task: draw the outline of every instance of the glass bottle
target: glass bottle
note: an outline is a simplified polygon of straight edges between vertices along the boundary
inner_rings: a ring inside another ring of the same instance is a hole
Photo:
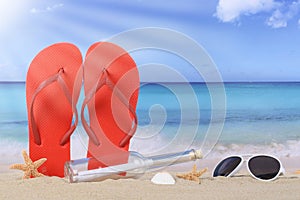
[[[99,181],[104,180],[109,178],[113,179],[126,178],[141,175],[148,171],[158,168],[186,162],[202,158],[202,154],[200,150],[191,149],[183,152],[174,153],[145,157],[137,152],[131,151],[129,155],[127,163],[106,167],[89,170],[87,166],[90,160],[96,158],[85,158],[76,160],[72,160],[65,163],[65,176],[69,181],[71,183],[78,182],[95,181]]]

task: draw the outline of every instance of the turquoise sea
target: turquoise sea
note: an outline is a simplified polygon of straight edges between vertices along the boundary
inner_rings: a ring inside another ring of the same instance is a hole
[[[176,151],[205,146],[214,147],[210,152],[210,148],[204,149],[208,157],[217,157],[229,154],[248,153],[270,153],[279,156],[295,157],[300,155],[300,83],[294,82],[283,83],[279,82],[266,82],[262,83],[224,83],[225,95],[225,110],[217,110],[216,113],[225,113],[225,119],[223,114],[212,117],[213,109],[220,109],[212,106],[211,95],[205,83],[141,83],[137,112],[139,126],[136,134],[131,143],[131,149],[146,154],[155,154],[161,151]],[[21,149],[28,149],[27,113],[25,99],[25,83],[14,83],[9,82],[0,84],[0,147],[1,163],[13,163],[12,157],[20,154]],[[85,134],[83,128],[79,125],[72,138],[74,146],[80,144],[75,140],[84,140]],[[216,138],[220,133],[210,133],[209,127],[221,127],[220,137]],[[214,87],[220,87],[223,85],[214,83]],[[74,152],[75,157],[79,154],[84,155],[84,153]],[[213,141],[217,141],[216,146]]]

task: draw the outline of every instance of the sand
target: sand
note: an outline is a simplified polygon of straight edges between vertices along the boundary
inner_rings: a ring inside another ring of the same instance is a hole
[[[150,180],[154,174],[148,173],[138,179],[107,180],[100,182],[68,183],[66,179],[55,177],[45,177],[22,180],[22,172],[13,170],[0,175],[0,199],[28,199],[32,200],[39,199],[78,199],[80,200],[103,199],[173,199],[187,200],[195,199],[208,199],[212,200],[217,199],[266,199],[286,199],[300,199],[300,175],[290,174],[280,177],[276,180],[271,182],[264,182],[256,180],[246,174],[228,178],[210,178],[210,171],[203,176],[201,184],[176,178],[176,185],[155,185]],[[175,176],[174,172],[170,173]]]

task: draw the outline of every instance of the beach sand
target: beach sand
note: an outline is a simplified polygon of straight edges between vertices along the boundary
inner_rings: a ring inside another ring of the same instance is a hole
[[[69,183],[66,179],[55,177],[44,177],[22,180],[22,172],[11,170],[0,175],[0,200],[9,199],[28,199],[32,200],[39,199],[77,199],[81,200],[102,199],[176,199],[185,200],[198,199],[208,199],[212,200],[217,199],[266,199],[286,199],[300,199],[300,175],[293,174],[289,174],[280,177],[276,180],[271,182],[264,182],[256,180],[245,174],[227,178],[222,177],[218,178],[210,178],[210,172],[205,173],[200,185],[194,182],[176,178],[176,185],[155,185],[150,180],[154,174],[148,173],[138,179],[105,180],[100,182]],[[175,177],[176,173],[170,172]]]

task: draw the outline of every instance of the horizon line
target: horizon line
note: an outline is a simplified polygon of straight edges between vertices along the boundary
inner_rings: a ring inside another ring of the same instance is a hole
[[[238,81],[233,80],[233,81],[214,82],[194,81],[185,82],[169,81],[141,81],[140,84],[157,83],[168,83],[172,84],[187,83],[208,83],[212,84],[217,83],[300,83],[300,80],[279,80],[281,81],[273,80],[256,80],[252,81],[236,80]],[[0,84],[11,83],[26,83],[26,81],[0,81]]]

